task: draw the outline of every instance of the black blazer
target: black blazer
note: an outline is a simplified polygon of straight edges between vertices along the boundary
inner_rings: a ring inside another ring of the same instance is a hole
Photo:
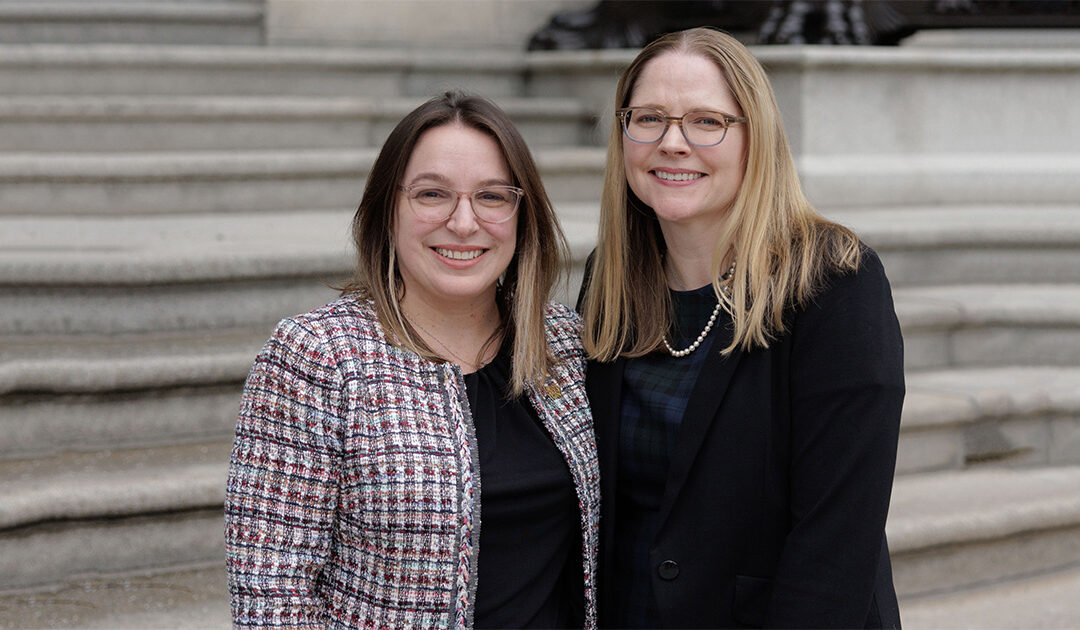
[[[884,530],[892,484],[904,388],[902,341],[887,279],[876,253],[866,248],[859,272],[833,277],[809,305],[788,311],[787,333],[771,342],[769,348],[721,355],[732,339],[731,324],[718,330],[684,416],[663,495],[659,529],[649,551],[653,589],[664,628],[780,627],[785,628],[895,628],[900,622]],[[586,381],[596,427],[601,468],[602,502],[599,587],[600,624],[610,619],[611,545],[618,507],[615,502],[623,361],[590,364]]]

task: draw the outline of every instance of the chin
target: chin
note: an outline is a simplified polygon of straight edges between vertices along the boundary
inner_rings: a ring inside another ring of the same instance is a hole
[[[700,208],[680,206],[680,207],[662,206],[658,209],[654,207],[654,211],[660,220],[676,223],[699,217],[705,214]]]

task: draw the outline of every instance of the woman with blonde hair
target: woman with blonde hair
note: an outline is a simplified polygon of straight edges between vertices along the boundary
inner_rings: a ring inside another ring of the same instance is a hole
[[[584,360],[578,316],[564,306],[546,302],[566,257],[566,243],[528,148],[504,112],[484,98],[449,92],[416,108],[392,130],[373,166],[352,226],[358,267],[342,298],[311,312],[283,320],[256,359],[245,386],[231,460],[225,503],[227,563],[235,627],[372,628],[592,628],[596,625],[594,585],[599,511],[597,464],[591,417],[584,392]]]
[[[587,381],[596,426],[604,497],[599,581],[601,625],[616,627],[700,627],[876,628],[900,625],[884,529],[892,483],[903,395],[902,342],[888,283],[878,257],[849,230],[820,216],[803,196],[768,77],[749,51],[732,37],[713,29],[699,28],[666,35],[646,46],[621,76],[616,93],[617,120],[610,138],[599,238],[579,304],[585,320],[584,344],[591,359]]]

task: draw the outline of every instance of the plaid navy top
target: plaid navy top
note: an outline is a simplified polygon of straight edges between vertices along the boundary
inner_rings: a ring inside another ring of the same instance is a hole
[[[698,348],[688,356],[677,358],[664,351],[627,361],[624,374],[618,461],[614,548],[616,585],[608,591],[620,600],[611,608],[617,611],[612,626],[622,628],[659,628],[660,622],[651,585],[652,573],[649,561],[649,548],[656,532],[658,513],[666,482],[669,462],[675,446],[684,413],[696,381],[718,330],[731,324],[730,314],[722,310],[709,334]],[[718,302],[711,284],[693,291],[671,291],[676,328],[668,338],[673,348],[687,348],[700,334]]]

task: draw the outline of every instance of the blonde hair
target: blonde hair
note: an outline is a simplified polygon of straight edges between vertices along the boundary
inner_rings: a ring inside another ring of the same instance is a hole
[[[449,92],[426,102],[404,117],[389,135],[373,165],[351,227],[358,258],[353,278],[341,288],[343,294],[354,294],[370,298],[390,342],[415,352],[427,360],[443,360],[423,342],[401,311],[400,302],[405,290],[396,261],[394,242],[396,211],[400,198],[399,189],[408,161],[424,131],[447,124],[462,124],[492,136],[508,166],[514,185],[526,191],[518,208],[515,253],[498,286],[496,301],[503,323],[480,351],[480,355],[503,333],[513,342],[510,390],[512,395],[521,395],[527,385],[539,386],[557,361],[548,345],[545,330],[546,302],[562,270],[566,269],[570,251],[529,149],[515,126],[500,108],[487,99],[458,92]]]
[[[860,245],[855,233],[822,217],[811,205],[802,191],[773,91],[763,68],[746,47],[728,34],[709,28],[695,28],[662,36],[645,47],[622,74],[616,91],[616,108],[626,107],[646,63],[662,54],[673,51],[701,56],[717,64],[745,118],[746,143],[745,171],[740,188],[726,215],[725,225],[714,252],[712,273],[714,290],[732,314],[735,326],[734,339],[723,351],[726,355],[738,348],[767,347],[771,339],[785,331],[784,311],[793,304],[803,304],[821,288],[826,272],[857,269],[860,258]],[[607,361],[619,356],[636,357],[658,350],[674,316],[664,270],[665,243],[654,212],[635,196],[625,177],[621,126],[614,124],[610,136],[601,209],[599,240],[583,302],[585,348],[591,358]],[[736,266],[730,299],[720,289],[721,264],[733,255]]]

